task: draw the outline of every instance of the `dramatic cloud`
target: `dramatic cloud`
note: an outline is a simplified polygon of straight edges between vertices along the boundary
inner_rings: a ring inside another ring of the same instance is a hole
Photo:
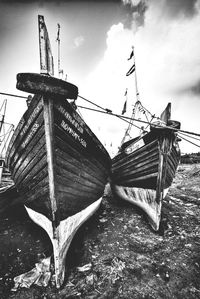
[[[163,0],[163,9],[165,10],[166,14],[172,17],[183,16],[187,17],[191,17],[198,13],[197,12],[196,5],[198,1],[196,0],[178,0],[174,1],[168,0]],[[155,0],[154,1],[155,3]]]
[[[139,26],[143,26],[144,24],[145,13],[147,8],[147,6],[146,1],[137,1],[123,0],[127,13],[127,19],[125,25],[126,27],[134,29],[135,32],[137,30]]]
[[[128,110],[130,116],[131,110],[131,105],[135,100],[134,79],[134,74],[127,78],[125,74],[129,67],[127,63],[127,58],[134,43],[135,49],[138,83],[141,101],[151,112],[157,115],[164,109],[168,102],[172,102],[172,118],[181,121],[183,130],[196,131],[200,101],[197,95],[200,91],[199,85],[200,71],[200,44],[199,40],[200,32],[200,7],[198,1],[161,1],[152,0],[150,1],[124,1],[125,6],[130,7],[129,20],[131,14],[131,26],[127,28],[125,23],[120,23],[112,26],[107,34],[107,48],[103,58],[97,67],[88,78],[89,81],[96,93],[90,95],[98,102],[111,109],[115,112],[120,113],[124,102],[123,94],[126,87],[129,87],[129,100],[131,103]],[[117,121],[115,122],[104,119],[101,126],[103,139],[107,136],[107,145],[111,139],[119,145],[120,138],[124,132],[124,125]],[[187,143],[182,142],[182,152],[195,151],[199,149],[192,147]],[[93,125],[95,122],[95,117],[93,117]],[[192,118],[188,122],[188,117]],[[98,136],[102,135],[98,131]]]
[[[163,12],[172,17],[174,17],[182,14],[183,15],[190,17],[197,13],[196,7],[198,0],[173,0],[175,1],[169,0],[158,0],[160,1],[154,0],[122,0],[122,1],[124,5],[128,5],[134,9],[138,9],[138,13],[141,15],[144,14],[145,10],[140,8],[144,7],[148,8],[147,7],[152,5],[155,7],[159,7],[163,9]]]
[[[154,0],[122,0],[123,4],[127,7],[127,13],[129,9],[129,13],[128,24],[130,21],[130,16],[131,14],[132,22],[132,29],[137,30],[137,28],[145,24],[145,15],[148,9],[148,8],[152,7],[154,10],[156,15],[158,12],[161,18],[167,18],[169,19],[187,17],[185,18],[190,18],[197,14],[198,13],[197,8],[197,6],[198,0],[177,0],[173,1],[169,0],[158,0],[160,1]]]

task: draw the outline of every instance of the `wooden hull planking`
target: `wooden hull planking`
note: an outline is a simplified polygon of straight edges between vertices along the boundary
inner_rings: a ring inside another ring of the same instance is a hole
[[[162,202],[167,193],[168,189],[172,183],[180,158],[180,150],[174,133],[166,129],[160,129],[156,132],[154,128],[153,139],[151,132],[144,136],[142,146],[137,149],[130,152],[132,146],[134,150],[134,143],[137,143],[137,140],[131,144],[116,156],[112,161],[112,173],[111,186],[114,194],[118,197],[134,204],[141,208],[147,215],[150,225],[156,232],[159,228],[161,216]],[[150,141],[145,144],[146,140]]]
[[[31,218],[46,230],[53,244],[56,282],[57,288],[62,285],[64,278],[64,268],[66,252],[75,233],[82,223],[90,217],[100,205],[101,200],[108,177],[111,162],[108,154],[99,141],[89,128],[67,101],[60,97],[50,97],[34,96],[30,106],[22,118],[12,137],[7,153],[7,162],[11,171],[13,180],[20,195],[20,200],[25,206]]]

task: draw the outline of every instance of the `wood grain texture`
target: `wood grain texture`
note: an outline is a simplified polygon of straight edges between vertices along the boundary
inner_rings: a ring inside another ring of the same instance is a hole
[[[84,209],[102,196],[109,174],[111,162],[110,158],[103,146],[86,124],[68,102],[58,97],[52,100],[47,98],[47,102],[51,101],[51,108],[44,108],[44,100],[40,97],[35,95],[28,109],[23,116],[17,128],[11,141],[7,155],[7,161],[12,172],[12,177],[21,196],[21,202],[32,208],[35,211],[43,214],[52,221],[55,220],[52,211],[58,216],[60,221]],[[54,198],[54,202],[52,205],[52,198]]]
[[[129,149],[137,142],[137,139],[133,141],[133,144],[129,143],[112,161],[112,176],[111,174],[112,183],[122,186],[131,187],[137,187],[156,190],[160,194],[161,190],[170,186],[174,177],[180,158],[180,151],[179,153],[177,142],[174,143],[175,138],[173,132],[169,132],[169,130],[158,129],[157,131],[154,127],[153,131],[144,136],[145,145],[134,151],[129,153]],[[159,174],[162,182],[158,183],[158,178]],[[159,192],[158,190],[158,186],[160,183]]]

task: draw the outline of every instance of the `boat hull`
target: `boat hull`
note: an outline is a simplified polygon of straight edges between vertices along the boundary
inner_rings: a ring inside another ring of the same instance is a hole
[[[7,153],[6,161],[9,166],[15,186],[20,196],[17,201],[24,204],[31,218],[42,227],[46,230],[53,244],[54,252],[54,259],[56,282],[57,288],[62,285],[64,278],[64,264],[66,253],[74,234],[80,225],[94,213],[100,204],[104,189],[108,179],[111,163],[109,155],[101,143],[72,106],[62,95],[57,95],[53,94],[49,97],[49,88],[46,96],[35,95],[28,109],[23,116],[11,139]]]
[[[180,151],[176,135],[172,130],[161,128],[152,128],[152,130],[141,138],[134,140],[131,144],[131,140],[112,161],[112,174],[111,185],[113,193],[118,197],[122,199],[130,202],[138,206],[147,214],[150,224],[154,230],[158,230],[160,222],[161,214],[162,202],[167,193],[167,191],[172,183],[180,158]]]
[[[101,144],[89,128],[67,101],[62,101],[62,99],[52,102],[52,111],[53,117],[52,124],[46,124],[52,132],[48,132],[48,128],[45,127],[45,121],[49,122],[44,116],[44,99],[39,96],[34,98],[33,102],[21,120],[15,132],[8,149],[7,159],[13,180],[18,191],[21,195],[23,204],[45,215],[48,219],[52,221],[52,208],[50,198],[50,173],[52,170],[54,190],[59,213],[59,219],[62,220],[80,211],[102,196],[109,172],[110,159],[107,153]],[[49,168],[49,149],[51,152],[53,165],[51,171]],[[51,136],[51,145],[48,145],[48,137]]]

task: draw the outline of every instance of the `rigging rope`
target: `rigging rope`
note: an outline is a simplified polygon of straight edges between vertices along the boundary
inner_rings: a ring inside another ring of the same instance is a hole
[[[168,126],[162,126],[157,124],[153,124],[149,122],[137,119],[133,119],[133,120],[134,120],[138,122],[147,124],[153,126],[155,128],[163,128],[168,129],[172,131],[179,132],[181,132],[189,134],[200,137],[200,134],[183,130],[175,128]],[[104,111],[102,111],[95,109],[87,107],[81,106],[77,106],[80,108],[88,110],[97,112],[114,116],[122,118],[128,120],[132,120],[132,119],[131,117],[123,116],[110,112],[108,113]]]
[[[194,139],[200,141],[200,139],[193,136],[189,136],[188,134],[182,133],[178,133],[181,135]]]
[[[180,137],[178,133],[178,135],[179,137],[188,142],[200,148],[200,146],[193,142],[188,140],[188,139],[185,138],[181,136]]]
[[[130,118],[131,117],[122,116],[118,114],[113,113],[112,110],[105,108],[102,107],[83,97],[79,95],[78,96],[78,97],[99,108],[103,110],[104,111],[99,111],[99,110],[86,107],[82,106],[77,106],[80,108],[89,110],[114,116],[119,118],[127,122],[132,119]],[[143,124],[151,125],[155,127],[162,128],[167,128],[170,130],[178,132],[185,133],[191,135],[200,137],[200,134],[183,130],[174,128],[167,126],[161,126],[153,124],[149,122],[136,119],[133,119],[134,120],[138,122],[145,123]],[[27,99],[27,97],[23,96],[16,95],[7,93],[0,92],[1,95],[5,95],[10,96]],[[145,108],[150,114],[154,119],[155,117],[155,115],[153,115]],[[140,129],[142,128],[138,127],[136,127]],[[182,138],[184,139],[185,138],[181,137]],[[196,145],[195,143],[194,145]]]
[[[4,93],[0,92],[1,95],[5,95],[15,97],[27,99],[27,97],[23,96],[16,95],[7,93]]]
[[[10,129],[5,133],[4,134],[0,136],[0,138],[4,137],[9,134],[10,134],[10,132],[14,131],[14,125],[11,125]]]
[[[113,111],[107,108],[104,108],[87,99],[79,95],[78,96],[78,97],[95,106],[103,110],[105,112],[103,113],[110,114],[114,115],[112,112]],[[130,122],[125,119],[120,115],[115,115],[117,117],[126,122],[129,124]],[[81,106],[76,106],[80,108],[86,109],[86,107],[84,108]],[[137,127],[135,128],[142,129],[136,125],[133,126]],[[103,111],[95,110],[94,111],[102,112]],[[90,110],[89,107],[88,109]]]
[[[102,107],[87,99],[86,98],[79,95],[78,96],[78,97],[91,104],[103,110],[108,112],[109,114],[111,112],[112,114],[112,110],[105,108]]]

